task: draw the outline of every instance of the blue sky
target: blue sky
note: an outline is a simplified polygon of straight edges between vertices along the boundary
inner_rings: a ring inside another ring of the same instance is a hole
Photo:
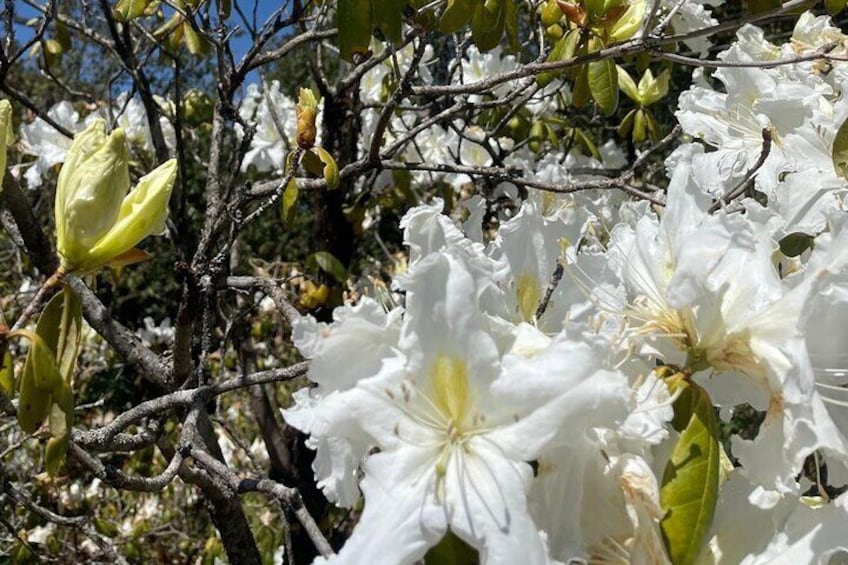
[[[243,11],[248,17],[252,17],[255,9],[256,19],[260,27],[267,17],[280,7],[279,0],[233,0],[234,3],[238,1]],[[234,37],[232,41],[232,48],[237,59],[244,55],[250,45],[250,37],[245,33]],[[16,13],[20,18],[27,19],[39,16],[39,12],[20,0],[15,0],[15,7]],[[28,41],[33,35],[33,29],[22,25],[15,25],[15,32],[17,40],[21,42]],[[230,25],[238,25],[243,29],[241,18],[233,11],[233,15],[229,21]],[[166,6],[166,14],[171,12]],[[117,0],[109,0],[114,2]]]

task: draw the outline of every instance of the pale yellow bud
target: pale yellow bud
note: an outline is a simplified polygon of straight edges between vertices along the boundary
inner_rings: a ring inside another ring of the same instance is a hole
[[[124,199],[117,220],[110,230],[97,243],[89,252],[89,261],[97,265],[102,264],[117,256],[124,254],[149,235],[157,235],[163,231],[168,214],[168,205],[177,173],[177,160],[171,159],[140,179],[139,183]]]
[[[98,118],[86,130],[76,136],[58,177],[54,212],[56,221],[57,247],[63,268],[78,269],[90,267],[87,261],[88,251],[111,229],[118,217],[122,202],[130,186],[128,167],[128,153],[125,133],[119,128],[107,136],[105,132],[105,122]]]
[[[7,146],[13,143],[12,114],[12,108],[10,103],[6,100],[0,100],[0,192],[2,192],[2,184],[4,177],[7,160]]]

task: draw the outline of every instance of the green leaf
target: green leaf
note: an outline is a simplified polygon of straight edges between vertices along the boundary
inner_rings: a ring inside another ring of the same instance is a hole
[[[638,144],[644,141],[646,137],[646,132],[647,128],[645,112],[642,108],[639,108],[634,115],[633,128],[633,142]]]
[[[372,0],[372,11],[375,26],[380,30],[386,39],[396,45],[401,44],[403,37],[403,13],[408,0]]]
[[[634,80],[623,67],[616,65],[616,68],[618,76],[618,85],[621,91],[632,100],[637,103],[641,103],[639,90]]]
[[[115,523],[102,518],[94,517],[92,520],[94,526],[97,532],[109,538],[114,538],[119,535],[120,531]]]
[[[747,0],[748,13],[757,13],[778,8],[782,6],[782,0]]]
[[[287,185],[283,194],[282,201],[282,217],[284,226],[290,228],[293,226],[294,216],[296,210],[299,194],[299,190],[295,179],[291,179]]]
[[[641,99],[641,103],[646,106],[652,105],[667,95],[669,87],[670,73],[668,69],[663,70],[658,77],[654,78],[649,69],[645,71],[639,85],[639,91]]]
[[[681,381],[676,386],[684,388],[674,404],[674,418],[671,425],[681,433],[664,471],[660,493],[661,504],[666,513],[661,522],[661,528],[668,553],[673,565],[691,565],[699,554],[712,521],[718,496],[719,467],[721,446],[718,440],[718,430],[713,406],[705,390],[693,383]]]
[[[201,57],[211,51],[211,44],[191,26],[189,22],[185,21],[183,25],[184,41],[189,52],[196,57]]]
[[[505,4],[514,0],[486,0],[477,4],[474,10],[471,23],[472,33],[472,38],[475,44],[481,52],[486,52],[495,48],[499,43],[505,29],[506,11]]]
[[[310,150],[306,150],[303,154],[301,163],[306,171],[313,175],[323,175],[323,164],[317,154]]]
[[[619,95],[618,86],[618,76],[615,63],[610,59],[603,59],[605,60],[593,61],[588,64],[588,71],[587,75],[589,90],[593,99],[605,115],[609,116],[613,114],[617,108]]]
[[[53,296],[42,313],[37,324],[36,333],[48,348],[64,382],[70,383],[75,365],[81,340],[82,322],[82,312],[80,303],[69,287],[63,287],[62,291]]]
[[[574,130],[574,135],[577,142],[594,158],[599,161],[603,160],[596,145],[591,136],[587,135],[585,131],[579,128]]]
[[[372,15],[372,0],[339,0],[338,5],[339,46],[341,57],[348,62],[355,62],[369,50],[373,22]]]
[[[216,4],[218,9],[218,16],[220,20],[225,20],[229,18],[231,14],[231,0],[216,0]]]
[[[11,398],[14,392],[15,387],[14,370],[13,360],[10,353],[5,345],[0,350],[0,361],[3,365],[0,365],[0,388],[6,396]]]
[[[62,47],[63,51],[69,51],[72,47],[72,43],[70,34],[68,28],[65,24],[60,21],[56,21],[56,39]]]
[[[545,62],[557,62],[566,60],[573,57],[577,49],[581,35],[580,30],[576,29],[570,30],[557,41],[548,56]],[[550,83],[554,78],[563,74],[565,70],[556,70],[539,73],[536,78],[538,84],[543,87]]]
[[[581,65],[576,70],[577,73],[572,88],[572,105],[576,108],[582,108],[589,101],[590,95],[588,83],[588,65]]]
[[[315,149],[322,165],[322,173],[327,183],[328,190],[332,190],[338,187],[340,180],[338,166],[335,160],[330,153],[320,146],[317,146]]]
[[[846,0],[825,0],[825,7],[827,11],[830,15],[835,15],[845,9],[846,5]]]
[[[655,118],[653,114],[649,109],[643,108],[642,111],[644,114],[649,135],[651,139],[655,143],[659,141],[660,137],[661,129]]]
[[[116,20],[122,22],[126,22],[145,15],[153,1],[154,0],[119,0],[114,7],[114,15]]]
[[[624,41],[631,38],[640,28],[646,15],[647,2],[643,1],[631,1],[624,13],[616,21],[608,31],[607,37],[609,41],[614,42]],[[608,2],[607,10],[613,7]]]
[[[510,50],[511,50],[517,53],[521,51],[521,46],[519,36],[518,12],[515,3],[511,1],[504,2],[505,10],[505,30]]]
[[[424,558],[425,565],[476,565],[479,561],[479,556],[477,550],[467,544],[452,532],[448,531],[441,541],[427,552]]]
[[[38,430],[48,413],[50,407],[51,395],[49,391],[42,391],[36,387],[32,363],[26,361],[21,379],[18,401],[17,419],[22,429],[27,433],[31,434]]]
[[[64,383],[62,387],[54,393],[48,417],[48,421],[51,437],[48,441],[45,450],[45,467],[49,475],[55,476],[64,460],[69,444],[70,432],[73,425],[74,411],[74,403],[73,392],[68,384]]]
[[[620,137],[625,138],[629,135],[633,128],[634,118],[637,111],[636,109],[631,109],[626,115],[618,127],[617,132]]]
[[[799,256],[808,249],[813,247],[814,243],[814,237],[804,233],[797,232],[788,235],[782,238],[779,243],[781,252],[788,257],[795,257]]]
[[[63,379],[53,352],[41,339],[36,339],[31,343],[26,362],[31,365],[36,388],[43,392],[52,392],[63,385]]]
[[[601,19],[605,14],[605,4],[604,0],[584,0],[583,5],[584,3],[585,8],[591,19]]]
[[[439,30],[445,34],[452,34],[458,32],[468,24],[472,17],[474,9],[474,0],[448,0],[447,5],[439,21]]]
[[[294,175],[287,184],[282,197],[282,219],[285,227],[290,228],[293,226],[294,216],[296,209],[299,195],[299,191]],[[289,152],[286,157],[284,171],[288,175],[294,165],[294,152]]]
[[[848,119],[840,125],[835,138],[832,151],[832,159],[834,167],[836,173],[843,178],[848,179]]]
[[[319,268],[334,278],[339,282],[343,284],[347,277],[347,271],[343,264],[333,255],[326,251],[321,251],[314,254],[312,258]]]
[[[65,436],[60,438],[53,437],[49,438],[45,447],[45,468],[49,476],[55,476],[64,460],[69,446],[69,436]]]

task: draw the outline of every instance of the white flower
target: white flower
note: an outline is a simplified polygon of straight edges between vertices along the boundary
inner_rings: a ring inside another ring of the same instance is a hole
[[[248,86],[246,94],[239,111],[241,118],[255,126],[256,130],[249,149],[241,165],[241,170],[246,171],[250,165],[254,165],[260,173],[271,171],[281,172],[284,168],[284,157],[295,137],[296,131],[295,101],[281,92],[279,80],[263,86],[253,83]]]
[[[153,152],[154,148],[148,120],[143,104],[136,98],[129,98],[129,93],[122,93],[116,98],[114,110],[119,115],[113,127],[121,127],[126,134],[129,143],[140,146],[144,151]],[[166,146],[173,152],[176,146],[175,132],[171,122],[164,116],[160,116],[159,121]],[[86,119],[86,123],[91,117],[97,114],[91,114]]]
[[[704,6],[704,4],[717,5],[723,3],[723,0],[662,0],[661,5],[663,9],[660,13],[661,18],[666,13],[673,9],[677,10],[670,20],[670,26],[675,34],[683,34],[709,27],[718,23]],[[691,49],[704,55],[708,50],[711,44],[708,37],[700,37],[689,39],[683,42]]]
[[[510,55],[502,56],[500,46],[485,53],[480,53],[476,46],[471,45],[467,50],[461,62],[462,76],[462,84],[468,84],[478,82],[487,78],[509,72],[517,68],[517,62],[514,56]],[[493,89],[492,94],[497,98],[505,96],[512,87],[511,82],[504,82]],[[470,103],[477,103],[483,99],[477,94],[469,96]]]
[[[288,424],[310,435],[306,445],[317,452],[313,466],[317,483],[329,500],[343,507],[351,507],[359,497],[357,470],[360,461],[371,445],[367,437],[351,424],[345,413],[338,411],[339,398],[343,392],[355,386],[357,382],[378,373],[384,359],[392,355],[399,338],[400,309],[386,314],[377,302],[369,298],[363,298],[358,305],[337,308],[333,314],[334,320],[332,324],[317,323],[311,316],[302,317],[293,324],[293,340],[303,356],[312,360],[308,377],[319,386],[315,388],[305,388],[294,393],[295,405],[282,413]]]
[[[587,413],[608,420],[623,414],[623,382],[613,373],[598,377],[602,345],[577,342],[564,335],[528,359],[524,350],[513,361],[510,354],[503,358],[485,328],[485,319],[476,304],[481,291],[478,280],[452,248],[430,255],[417,262],[400,283],[407,292],[408,307],[396,356],[384,361],[380,371],[340,397],[340,406],[372,439],[379,452],[367,457],[362,465],[365,508],[359,524],[334,561],[342,563],[362,563],[382,560],[394,563],[413,563],[449,529],[479,551],[482,563],[549,563],[545,542],[527,511],[526,496],[532,474],[529,464],[566,421],[577,425]]]
[[[29,188],[33,189],[41,186],[43,176],[53,167],[64,162],[66,155],[72,144],[72,139],[65,136],[56,130],[49,124],[40,118],[36,118],[32,123],[21,125],[21,149],[23,153],[37,156],[37,160],[26,170],[25,177]],[[49,109],[48,116],[74,134],[84,130],[84,124],[70,102],[62,101]]]

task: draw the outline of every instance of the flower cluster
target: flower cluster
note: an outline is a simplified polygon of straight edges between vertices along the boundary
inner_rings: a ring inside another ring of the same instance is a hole
[[[716,513],[692,559],[719,563],[811,562],[848,549],[840,531],[848,520],[845,497],[821,478],[825,468],[836,485],[848,470],[848,372],[841,349],[847,335],[848,235],[843,200],[848,183],[831,157],[836,131],[848,114],[842,91],[848,84],[844,65],[812,61],[769,68],[727,66],[712,74],[725,88],[718,92],[702,74],[681,98],[678,118],[685,132],[703,142],[680,145],[667,159],[668,189],[663,207],[623,200],[605,192],[566,195],[532,192],[484,238],[480,197],[462,203],[469,213],[462,227],[444,212],[442,200],[410,209],[402,221],[409,265],[392,282],[402,304],[388,309],[369,297],[337,309],[329,325],[306,316],[295,322],[294,343],[310,363],[309,378],[315,385],[298,391],[284,416],[288,424],[308,434],[308,445],[316,450],[315,479],[329,500],[345,508],[365,501],[359,524],[332,563],[416,563],[450,531],[479,552],[482,563],[616,562],[668,563],[664,465],[685,433],[676,420],[682,379],[704,392],[725,420],[747,405],[764,415],[754,440],[733,436],[730,455],[720,448]],[[787,44],[766,43],[760,29],[746,26],[721,59],[739,63],[811,53],[830,43],[842,54],[848,39],[825,18],[804,14]],[[598,167],[601,163],[578,154],[537,156],[517,150],[509,158],[537,176],[562,176],[565,169]],[[486,72],[478,62],[462,62],[467,79]],[[417,145],[418,150],[450,150],[450,135],[442,135],[442,144]],[[488,53],[497,68],[513,62]],[[514,188],[505,183],[501,193],[515,198]]]

